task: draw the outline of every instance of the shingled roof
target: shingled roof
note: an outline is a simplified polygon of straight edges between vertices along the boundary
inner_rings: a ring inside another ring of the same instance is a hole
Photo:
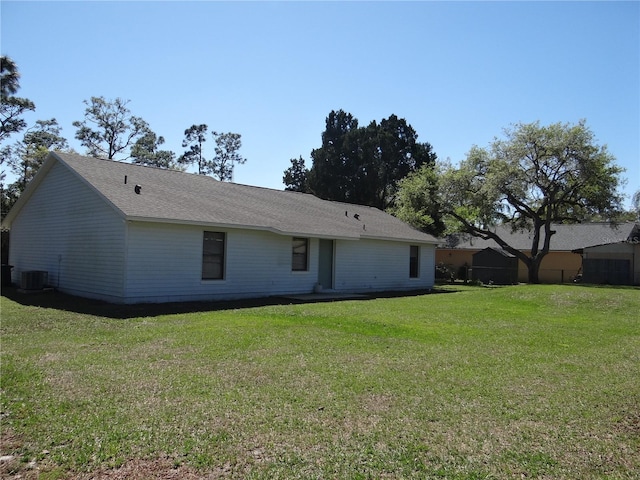
[[[130,220],[263,230],[280,234],[339,239],[354,239],[367,238],[426,243],[438,243],[436,239],[413,228],[394,217],[376,208],[323,200],[309,194],[277,190],[218,181],[212,177],[57,152],[51,154],[36,177],[7,216],[4,223],[9,225],[38,184],[56,163],[64,165],[124,217]],[[135,192],[135,185],[140,185],[139,194]]]
[[[622,242],[626,241],[636,233],[640,228],[639,224],[632,222],[613,224],[606,222],[599,222],[595,223],[571,224],[553,224],[552,228],[556,233],[551,237],[551,251],[572,251],[591,246]],[[481,250],[488,247],[495,248],[501,248],[494,240],[486,240],[466,234],[457,234],[449,237],[442,248],[449,248],[473,250]],[[494,231],[511,246],[519,250],[531,250],[532,238],[532,232],[526,231],[511,232],[509,227],[496,227]]]

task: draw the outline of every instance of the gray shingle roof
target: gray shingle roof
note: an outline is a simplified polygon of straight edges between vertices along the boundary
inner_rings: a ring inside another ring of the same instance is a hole
[[[554,224],[551,228],[557,232],[552,237],[550,246],[552,251],[570,251],[591,246],[627,241],[639,227],[637,223],[629,222],[613,225],[609,223],[603,222],[601,223],[567,224]],[[447,239],[447,245],[442,248],[447,248],[481,250],[488,247],[501,248],[494,240],[485,240],[465,234],[459,234]],[[496,227],[495,231],[502,238],[506,240],[508,244],[519,250],[530,250],[532,241],[532,233],[528,231],[521,231],[511,232],[509,228],[501,227]]]
[[[322,200],[312,195],[223,182],[205,176],[55,152],[49,156],[48,162],[58,161],[74,172],[127,219],[267,230],[282,234],[316,237],[349,239],[370,238],[431,243],[438,243],[435,238],[416,230],[392,216],[375,208]],[[136,194],[134,190],[135,185],[141,185],[141,194]],[[358,213],[359,219],[353,217]]]
[[[481,251],[487,250],[491,251],[504,257],[509,258],[514,258],[516,257],[512,254],[500,248],[487,247]]]

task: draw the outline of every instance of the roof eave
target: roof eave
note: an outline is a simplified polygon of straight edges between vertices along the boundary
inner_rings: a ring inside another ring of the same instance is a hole
[[[156,217],[135,216],[130,215],[125,218],[129,221],[151,223],[161,223],[179,225],[186,225],[215,228],[247,230],[262,231],[267,231],[278,235],[287,236],[293,236],[325,239],[355,241],[365,239],[411,243],[432,244],[436,245],[441,242],[437,239],[424,239],[405,237],[407,238],[378,235],[365,235],[323,234],[314,232],[293,230],[284,230],[273,227],[232,223],[218,222],[210,222],[199,220],[186,220]]]
[[[361,235],[360,238],[364,238],[373,240],[390,241],[399,242],[412,243],[431,244],[438,245],[440,242],[436,239],[422,239],[407,237],[405,238],[388,236],[374,235]]]

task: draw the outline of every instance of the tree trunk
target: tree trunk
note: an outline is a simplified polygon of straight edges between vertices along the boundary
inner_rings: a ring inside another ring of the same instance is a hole
[[[536,284],[540,283],[539,278],[539,269],[541,261],[534,257],[528,265],[528,284]]]

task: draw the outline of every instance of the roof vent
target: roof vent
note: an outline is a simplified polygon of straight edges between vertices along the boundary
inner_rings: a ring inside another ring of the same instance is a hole
[[[141,185],[137,184],[136,184],[134,188],[135,193],[139,195],[140,193],[141,195],[141,187],[142,189]]]
[[[354,214],[354,218],[357,220],[361,219],[360,218],[359,214],[355,213],[357,214]]]
[[[345,211],[345,216],[349,217],[348,216],[348,211]]]

